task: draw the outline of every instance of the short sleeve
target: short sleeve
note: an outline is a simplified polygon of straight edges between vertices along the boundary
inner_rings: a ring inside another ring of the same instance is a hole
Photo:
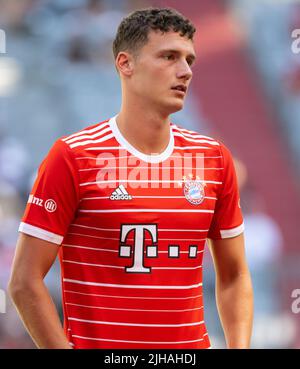
[[[208,234],[208,238],[215,239],[221,239],[235,237],[241,234],[244,230],[244,225],[242,213],[240,205],[240,198],[237,179],[234,165],[231,153],[224,144],[220,143],[220,148],[223,159],[223,177],[221,190],[217,200],[214,214]]]
[[[76,161],[69,147],[61,140],[57,140],[39,167],[38,174],[29,197],[19,229],[19,231],[44,240],[55,243],[60,245],[75,215],[79,200],[79,189],[78,172],[76,166]]]

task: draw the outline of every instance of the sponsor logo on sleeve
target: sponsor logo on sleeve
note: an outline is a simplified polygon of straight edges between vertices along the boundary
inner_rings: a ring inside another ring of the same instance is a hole
[[[56,202],[52,199],[48,199],[48,201],[47,199],[44,206],[47,211],[53,213],[51,212],[55,212],[57,208],[57,206]]]
[[[44,203],[44,200],[40,198],[36,197],[31,194],[29,197],[28,202],[29,203],[36,205],[40,207],[44,207],[46,211],[51,213],[56,211],[57,207],[57,203],[52,199],[47,199]]]

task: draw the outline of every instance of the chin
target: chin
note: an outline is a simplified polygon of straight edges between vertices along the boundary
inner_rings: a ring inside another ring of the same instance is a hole
[[[162,105],[160,100],[160,108],[163,109],[166,114],[169,115],[173,114],[183,109],[184,105],[184,101],[182,100],[177,100],[177,101],[173,99],[173,101],[169,101],[165,102],[166,103]]]
[[[171,112],[170,114],[176,113],[177,112],[183,109],[184,105],[182,101],[181,103],[179,102],[176,104],[171,104],[173,105],[169,107]]]
[[[167,105],[167,108],[170,112],[170,114],[176,113],[178,111],[182,110],[184,106],[184,101],[182,99],[178,99],[177,101],[175,100],[174,102],[174,100]]]

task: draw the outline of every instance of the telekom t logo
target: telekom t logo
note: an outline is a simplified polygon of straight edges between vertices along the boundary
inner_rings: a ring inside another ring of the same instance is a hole
[[[126,272],[133,273],[151,273],[151,268],[144,267],[144,243],[147,233],[150,233],[153,243],[153,245],[147,247],[146,253],[147,257],[157,257],[158,252],[157,251],[158,245],[154,245],[157,244],[157,224],[129,224],[127,225],[121,225],[121,242],[119,254],[120,257],[130,257],[133,253],[133,266],[125,268]],[[132,247],[125,244],[127,236],[132,232],[134,233],[134,249],[132,252]]]

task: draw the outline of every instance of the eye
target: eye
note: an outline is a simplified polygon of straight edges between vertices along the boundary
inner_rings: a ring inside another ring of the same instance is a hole
[[[174,60],[175,56],[172,54],[166,54],[162,57],[166,60]]]
[[[194,64],[194,60],[190,59],[187,59],[187,62],[189,66],[192,66]]]

